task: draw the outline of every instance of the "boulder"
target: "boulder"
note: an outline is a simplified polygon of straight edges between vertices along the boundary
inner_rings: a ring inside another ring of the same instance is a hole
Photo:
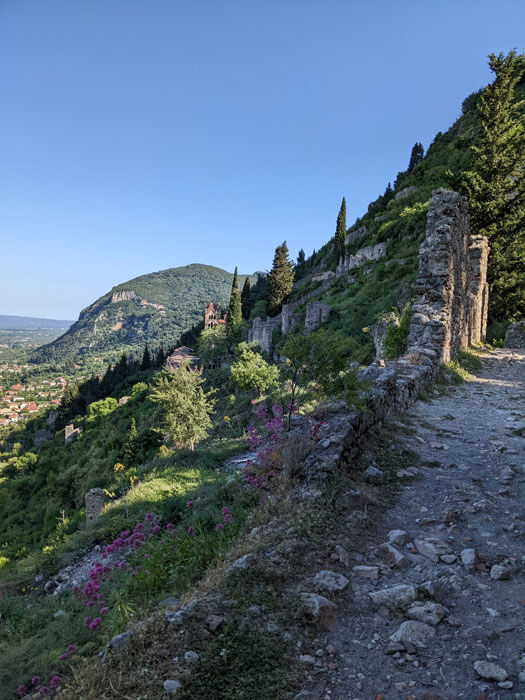
[[[323,591],[331,592],[344,590],[349,585],[349,580],[341,574],[326,570],[322,570],[316,574],[313,580],[314,585],[318,590]]]
[[[413,620],[409,620],[402,623],[396,632],[390,636],[390,641],[400,643],[406,647],[408,643],[419,648],[426,648],[432,641],[435,636],[435,632],[434,628],[423,622]]]
[[[382,590],[374,591],[369,593],[371,600],[377,605],[384,605],[389,608],[393,609],[407,606],[415,600],[417,596],[414,586],[405,584],[400,584]]]

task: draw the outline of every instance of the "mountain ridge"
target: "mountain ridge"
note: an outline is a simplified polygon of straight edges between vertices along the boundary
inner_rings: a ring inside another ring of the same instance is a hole
[[[0,330],[32,330],[55,329],[67,329],[75,322],[72,320],[64,320],[24,316],[16,315],[0,314]]]
[[[88,354],[115,354],[123,352],[131,353],[141,351],[147,343],[151,347],[169,346],[178,342],[182,334],[200,322],[206,305],[212,301],[222,306],[227,306],[234,274],[217,267],[196,263],[144,274],[116,285],[81,311],[78,320],[61,336],[54,341],[36,350],[32,357],[35,362],[57,362]],[[240,275],[240,284],[247,277],[254,278],[250,275]]]

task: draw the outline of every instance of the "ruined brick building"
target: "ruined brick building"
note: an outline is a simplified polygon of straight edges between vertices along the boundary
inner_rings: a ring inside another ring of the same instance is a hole
[[[204,314],[204,328],[210,328],[220,324],[225,324],[227,313],[222,314],[217,304],[213,302],[210,302],[205,309]]]

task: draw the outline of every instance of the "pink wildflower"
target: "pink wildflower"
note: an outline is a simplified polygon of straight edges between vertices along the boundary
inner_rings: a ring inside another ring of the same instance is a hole
[[[68,645],[67,650],[68,652],[72,652],[76,651],[77,647],[73,644],[69,644],[71,645]]]
[[[63,653],[57,658],[61,661],[66,660],[68,658],[68,654],[67,653]]]
[[[151,522],[153,519],[153,515],[151,513],[147,513],[145,516],[145,519],[149,522]]]
[[[24,685],[20,685],[17,690],[18,694],[22,697],[24,694],[25,696],[25,687]]]
[[[187,530],[187,533],[190,535],[195,535],[197,531],[196,530],[193,526],[189,526]]]
[[[188,501],[186,505],[187,505],[187,508],[191,508],[194,504],[194,501],[190,500],[191,501]]]
[[[100,614],[102,615],[106,615],[109,611],[109,608],[107,607],[102,607],[100,610]]]
[[[34,676],[31,681],[32,686],[33,685],[35,685],[40,681],[40,677],[38,676]]]
[[[160,530],[160,527],[157,525],[155,525],[152,530],[153,534],[157,534]]]
[[[222,523],[217,523],[216,527],[216,531],[220,531],[223,530],[224,526]]]

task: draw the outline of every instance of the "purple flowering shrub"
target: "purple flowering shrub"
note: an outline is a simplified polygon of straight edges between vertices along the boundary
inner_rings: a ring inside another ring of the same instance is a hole
[[[248,486],[254,489],[266,489],[277,476],[281,465],[280,447],[284,438],[285,430],[283,415],[283,408],[278,404],[274,404],[271,414],[265,407],[260,406],[257,410],[258,426],[249,425],[248,430],[248,435],[246,439],[246,444],[251,451],[257,452],[256,458],[247,462],[243,472],[243,476]]]

